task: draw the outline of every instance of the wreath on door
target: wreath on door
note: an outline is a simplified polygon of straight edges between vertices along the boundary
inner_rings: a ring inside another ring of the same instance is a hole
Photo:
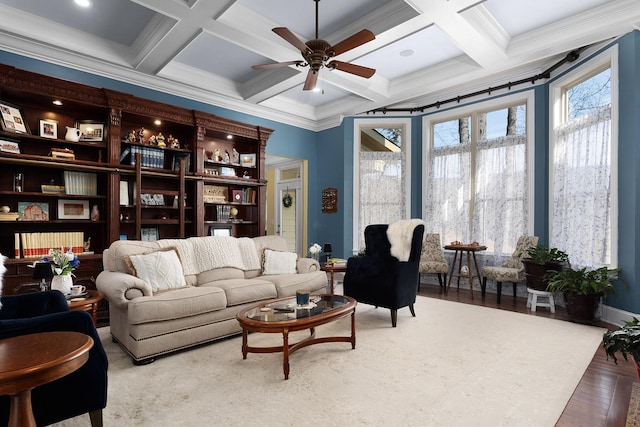
[[[293,202],[292,199],[291,195],[288,193],[286,193],[283,197],[282,202],[284,207],[287,208],[291,207]]]

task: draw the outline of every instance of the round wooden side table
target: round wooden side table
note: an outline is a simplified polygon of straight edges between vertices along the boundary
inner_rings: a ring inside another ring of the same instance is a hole
[[[73,298],[69,300],[69,306],[70,310],[80,310],[89,312],[92,316],[95,325],[97,326],[97,313],[100,302],[102,301],[104,297],[102,293],[96,290],[87,290],[87,296],[83,298]]]
[[[84,334],[76,332],[44,332],[13,337],[0,340],[0,395],[10,395],[10,414],[8,427],[29,426],[36,426],[31,404],[31,390],[40,385],[48,383],[67,375],[79,369],[88,359],[90,350],[94,343],[92,338]]]

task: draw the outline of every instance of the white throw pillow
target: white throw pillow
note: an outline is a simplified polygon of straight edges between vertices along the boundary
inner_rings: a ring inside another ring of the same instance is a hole
[[[298,255],[297,253],[277,251],[269,249],[265,249],[263,253],[263,275],[288,274],[297,274],[297,259]]]
[[[186,287],[187,285],[184,277],[183,270],[180,260],[175,250],[158,251],[142,255],[133,255],[129,257],[131,263],[135,270],[134,274],[139,278],[150,284],[154,293],[172,289]]]

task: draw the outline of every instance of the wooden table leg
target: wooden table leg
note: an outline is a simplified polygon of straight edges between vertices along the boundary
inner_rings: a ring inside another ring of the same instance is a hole
[[[351,339],[352,349],[355,349],[356,345],[355,325],[355,308],[354,308],[351,315]]]
[[[451,284],[452,279],[454,275],[455,265],[458,253],[457,249],[454,253],[454,258],[451,266],[451,270],[449,276],[448,285],[447,283],[447,288],[449,288]]]
[[[473,262],[475,267],[476,273],[476,277],[478,277],[480,285],[481,283],[482,285],[482,280],[480,276],[480,271],[478,267],[475,250],[473,253]]]
[[[288,335],[289,333],[287,328],[283,332],[283,368],[285,380],[288,380],[290,370],[289,359],[289,352]]]
[[[332,269],[330,273],[330,294],[334,294],[334,270]]]
[[[248,347],[248,340],[247,336],[248,334],[247,329],[243,328],[242,333],[242,349],[243,359],[247,359]]]
[[[31,400],[31,388],[10,396],[10,414],[7,426],[10,427],[36,427],[36,423],[33,414]]]
[[[470,289],[471,295],[472,300],[474,296],[473,293],[473,273],[471,261],[471,251],[467,251],[467,260],[468,278]],[[475,253],[474,255],[474,260],[475,258]]]

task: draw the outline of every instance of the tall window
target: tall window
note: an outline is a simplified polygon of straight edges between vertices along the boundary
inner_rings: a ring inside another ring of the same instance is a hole
[[[410,123],[409,119],[377,120],[354,120],[354,154],[356,167],[354,169],[354,215],[357,219],[354,225],[354,249],[364,248],[364,228],[371,224],[387,224],[400,219],[405,219],[409,214],[409,193]]]
[[[550,220],[550,244],[569,253],[571,262],[576,266],[597,267],[616,263],[615,250],[615,220],[617,208],[615,202],[615,154],[618,148],[612,137],[614,124],[618,120],[613,120],[615,100],[614,86],[615,74],[612,68],[613,61],[610,53],[577,70],[552,86],[554,117],[551,139]]]
[[[424,217],[431,232],[439,232],[443,242],[459,241],[466,243],[477,241],[487,246],[489,252],[496,256],[495,263],[512,253],[519,236],[531,233],[533,221],[530,217],[532,188],[529,166],[532,150],[528,141],[533,139],[528,124],[528,111],[532,111],[532,94],[527,99],[520,95],[507,97],[479,106],[461,108],[449,114],[445,113],[426,117],[424,126],[426,139],[423,199],[425,203]]]

